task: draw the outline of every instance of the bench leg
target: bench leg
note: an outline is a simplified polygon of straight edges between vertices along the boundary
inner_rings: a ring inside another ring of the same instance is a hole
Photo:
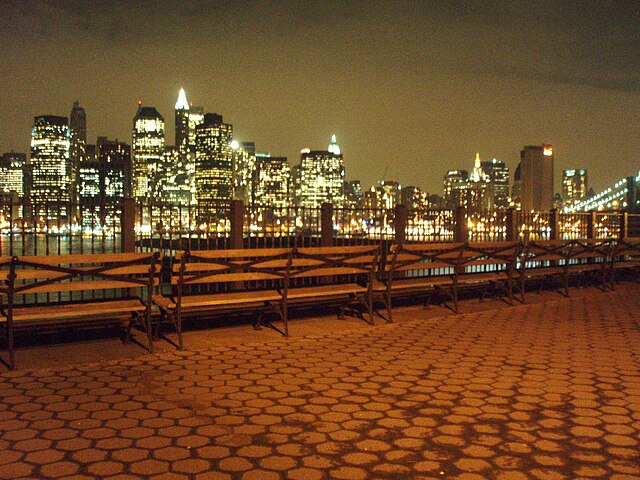
[[[260,313],[258,315],[257,319],[253,324],[253,329],[257,331],[261,330],[262,328],[262,323],[264,314],[261,310]]]
[[[284,302],[282,306],[282,316],[284,325],[285,337],[289,337],[288,316],[288,306],[287,302]]]
[[[14,346],[13,329],[9,326],[7,321],[5,325],[5,338],[7,342],[8,355],[9,357],[8,366],[9,370],[15,370],[15,357]]]
[[[178,340],[178,347],[181,352],[183,349],[183,345],[182,324],[182,318],[181,314],[176,316],[174,313],[174,317],[176,317],[175,323]]]

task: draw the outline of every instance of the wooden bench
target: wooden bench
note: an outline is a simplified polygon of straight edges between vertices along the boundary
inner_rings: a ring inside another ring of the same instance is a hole
[[[635,280],[640,282],[640,276],[637,275],[640,268],[640,237],[627,237],[616,241],[612,253],[612,276],[611,280],[613,286],[615,279],[615,271],[630,271],[635,274]]]
[[[7,303],[0,310],[0,321],[4,322],[9,353],[9,368],[15,367],[14,342],[14,330],[18,328],[43,328],[112,323],[127,324],[125,340],[129,339],[131,329],[134,324],[139,324],[147,333],[148,348],[152,351],[151,332],[151,298],[154,287],[159,284],[160,254],[156,253],[86,254],[51,256],[23,256],[0,259],[1,275],[6,284],[1,292]]]
[[[524,244],[517,272],[517,276],[518,288],[520,292],[522,301],[525,302],[526,282],[533,280],[552,280],[559,279],[565,295],[569,297],[568,282],[568,271],[570,263],[569,261],[573,252],[571,242],[563,240],[546,240],[542,241],[531,241]]]
[[[612,286],[613,277],[612,272],[613,253],[615,245],[615,241],[611,239],[583,239],[571,241],[571,247],[572,249],[567,272],[569,276],[580,274],[584,275],[588,275],[596,279],[597,283],[604,289]]]
[[[517,242],[478,242],[466,244],[462,252],[462,258],[459,269],[457,282],[458,288],[467,287],[480,288],[484,291],[488,289],[505,294],[509,304],[513,303],[513,282],[519,256],[521,252],[521,244]]]
[[[421,295],[427,295],[425,305],[429,304],[433,295],[444,293],[454,301],[454,310],[458,311],[458,272],[463,261],[464,243],[441,243],[439,244],[415,244],[391,245],[391,259],[380,270],[380,274],[374,288],[377,295],[377,299],[381,301],[387,310],[387,321],[392,321],[393,298]]]
[[[172,291],[167,295],[156,295],[153,299],[160,309],[162,316],[173,323],[177,333],[179,348],[183,348],[182,325],[184,317],[209,316],[222,312],[237,311],[255,312],[254,329],[260,329],[265,320],[265,313],[275,312],[283,323],[283,335],[289,336],[289,307],[313,304],[339,304],[341,316],[347,307],[360,306],[367,309],[371,321],[373,316],[371,281],[377,265],[379,246],[361,247],[328,247],[289,249],[244,249],[178,252],[171,277]]]
[[[604,288],[610,283],[612,258],[614,243],[611,239],[584,239],[580,240],[562,240],[532,241],[524,245],[520,265],[518,270],[520,290],[524,301],[525,284],[527,280],[538,279],[559,279],[565,296],[569,296],[569,280],[572,275],[581,274],[590,274],[595,276]]]
[[[162,317],[171,321],[176,329],[179,349],[183,348],[182,327],[183,317],[207,316],[218,313],[244,310],[258,313],[258,320],[253,324],[256,329],[260,328],[262,317],[268,311],[275,312],[284,323],[284,335],[288,334],[287,306],[285,300],[287,272],[290,268],[293,250],[288,248],[274,249],[245,249],[182,251],[176,254],[170,282],[171,290],[168,295],[155,295],[152,300],[159,307]]]
[[[380,256],[380,248],[377,244],[368,246],[344,246],[297,248],[293,253],[291,268],[287,281],[286,302],[288,306],[292,307],[318,303],[333,304],[340,306],[339,318],[343,318],[345,311],[350,309],[364,320],[364,310],[368,315],[368,322],[373,324],[373,284]]]

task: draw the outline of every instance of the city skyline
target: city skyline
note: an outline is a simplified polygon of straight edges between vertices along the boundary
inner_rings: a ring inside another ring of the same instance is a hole
[[[233,125],[236,140],[255,142],[257,149],[296,159],[301,149],[323,147],[331,133],[338,136],[345,156],[347,179],[360,179],[365,186],[383,179],[418,185],[430,192],[440,192],[443,173],[452,168],[468,168],[478,150],[484,159],[497,158],[514,171],[523,145],[554,144],[557,178],[563,169],[587,168],[596,192],[611,180],[636,173],[639,147],[640,67],[637,55],[638,7],[619,3],[594,3],[587,7],[497,3],[480,8],[463,2],[424,5],[413,3],[357,5],[346,2],[301,5],[254,3],[239,6],[206,2],[165,3],[150,15],[144,3],[134,6],[117,1],[89,7],[73,2],[7,1],[0,6],[0,35],[4,42],[7,67],[0,76],[0,85],[10,94],[0,99],[0,150],[26,152],[34,115],[66,115],[75,99],[87,110],[87,138],[103,135],[131,143],[130,120],[138,99],[157,108],[166,120],[166,131],[173,131],[173,111],[177,89],[184,84],[189,100],[221,114]]]

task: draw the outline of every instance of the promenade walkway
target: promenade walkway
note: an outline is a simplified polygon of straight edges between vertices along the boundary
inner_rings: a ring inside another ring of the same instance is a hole
[[[441,315],[443,309],[399,308],[397,324],[368,326],[349,322],[346,329],[336,329],[334,320],[301,336],[302,320],[293,322],[293,337],[286,339],[249,331],[244,339],[224,332],[186,335],[190,351],[178,352],[169,348],[159,353],[87,364],[54,362],[54,368],[23,369],[0,374],[0,479],[38,478],[109,479],[323,480],[338,479],[463,479],[468,480],[575,479],[640,479],[640,285],[625,283],[609,294],[590,288],[573,290],[569,300],[553,292],[531,297],[532,303],[508,307],[496,301],[464,303],[462,315]],[[79,358],[86,358],[85,345],[74,345]]]

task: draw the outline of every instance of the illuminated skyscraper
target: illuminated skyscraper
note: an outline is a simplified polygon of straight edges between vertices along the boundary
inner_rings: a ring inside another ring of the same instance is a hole
[[[232,179],[233,171],[233,150],[231,145],[233,136],[233,125],[223,123],[223,117],[217,114],[205,114],[203,123],[196,127],[196,195],[198,204],[206,209],[207,204],[231,200],[233,191]]]
[[[113,141],[107,140],[100,143],[98,153],[98,160],[103,168],[104,176],[103,186],[101,188],[105,202],[110,203],[132,196],[132,170],[131,147],[127,143],[119,142],[117,139]]]
[[[509,207],[509,200],[510,196],[509,187],[509,169],[505,164],[505,163],[494,158],[492,161],[482,161],[482,169],[486,175],[487,175],[492,186],[493,200],[493,206],[497,209],[505,209]]]
[[[188,142],[192,152],[195,152],[196,138],[196,128],[203,123],[204,119],[204,108],[201,106],[196,106],[190,105],[188,117],[189,136],[189,140]]]
[[[195,165],[190,161],[191,153],[180,152],[178,148],[173,146],[167,146],[164,151],[158,175],[157,193],[157,197],[165,202],[178,205],[189,205],[192,201],[193,194],[192,190],[194,170]]]
[[[27,166],[26,155],[25,153],[7,152],[0,159],[0,190],[8,192],[16,192],[19,198],[23,200],[25,193],[25,170]]]
[[[156,186],[158,179],[158,173],[165,148],[165,123],[163,118],[154,107],[143,107],[140,102],[133,123],[133,142],[132,146],[133,174],[133,194],[136,199],[145,200],[153,198],[157,195]]]
[[[449,170],[444,178],[444,200],[446,208],[453,209],[461,206],[466,208],[468,204],[469,181],[468,172],[465,170]]]
[[[69,170],[71,179],[71,198],[73,202],[77,202],[78,198],[78,171],[79,165],[86,159],[86,113],[84,108],[80,106],[78,101],[75,101],[71,110],[69,126],[70,130]]]
[[[551,145],[543,145],[541,146],[525,146],[521,152],[520,173],[521,207],[523,211],[547,211],[551,210],[553,206],[554,186],[554,154]]]
[[[289,205],[289,192],[291,176],[291,170],[286,157],[273,157],[265,155],[260,156],[256,155],[256,171],[255,194],[254,203],[258,205],[274,207],[285,207]]]
[[[298,192],[299,202],[302,206],[319,208],[323,203],[331,203],[335,206],[340,207],[344,205],[344,190],[345,172],[343,156],[337,143],[334,134],[327,151],[311,151],[305,148],[301,153],[300,171],[295,174],[299,176],[300,191]]]
[[[232,142],[233,153],[233,185],[234,191],[233,195],[234,199],[242,200],[246,204],[253,202],[255,191],[254,187],[256,179],[256,155],[255,144],[252,142],[241,142],[243,143]]]
[[[361,182],[362,181],[358,180],[345,181],[345,206],[349,207],[354,208],[358,207],[362,205],[363,195]]]
[[[393,210],[401,201],[402,193],[402,188],[398,181],[391,180],[382,180],[376,188],[376,207],[388,210]]]
[[[409,210],[413,210],[426,209],[428,206],[428,194],[418,187],[414,186],[404,186],[401,191],[401,203],[406,206]]]
[[[175,105],[175,146],[181,156],[186,154],[189,149],[189,106],[184,89],[181,86],[178,99]]]
[[[563,190],[562,195],[565,207],[571,207],[577,203],[586,199],[588,192],[588,179],[586,170],[582,169],[578,170],[564,170],[562,184]]]
[[[467,208],[476,211],[488,211],[493,209],[493,204],[494,196],[493,185],[490,181],[489,177],[485,172],[482,167],[479,153],[476,153],[474,167],[469,177],[468,186],[468,201]]]
[[[70,133],[67,118],[58,116],[39,116],[34,118],[34,125],[32,130],[31,147],[31,166],[33,175],[30,195],[34,215],[39,216],[59,217],[66,218],[69,214],[67,207],[61,207],[59,211],[47,210],[42,203],[50,201],[57,201],[68,202],[70,198],[70,187],[71,176],[69,170]]]

